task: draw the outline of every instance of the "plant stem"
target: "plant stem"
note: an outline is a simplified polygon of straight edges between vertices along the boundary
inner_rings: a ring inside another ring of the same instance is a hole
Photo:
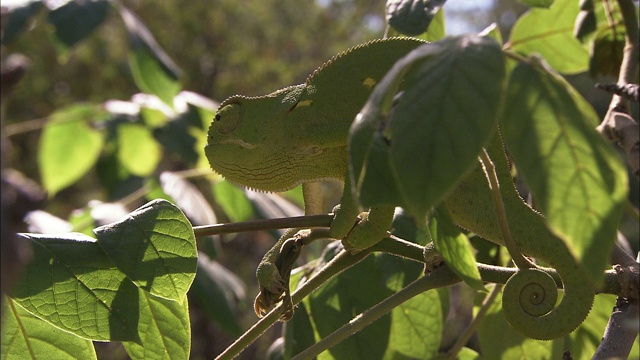
[[[495,167],[486,150],[483,148],[479,156],[489,182],[490,189],[494,200],[495,210],[504,244],[517,267],[521,269],[536,267],[536,266],[523,256],[518,249],[511,235],[502,198],[499,181],[495,169]]]
[[[443,267],[436,270],[430,274],[417,279],[401,290],[364,312],[323,339],[292,358],[292,360],[312,359],[322,352],[337,344],[389,312],[398,306],[425,291],[436,288],[452,285],[461,280],[447,267]]]
[[[476,330],[482,320],[500,292],[504,284],[495,284],[494,288],[491,291],[485,298],[480,309],[472,321],[449,351],[447,353],[447,359],[454,360],[452,359],[457,359],[458,354],[467,343]]]
[[[333,219],[333,214],[323,214],[321,215],[314,215],[293,217],[283,218],[255,220],[243,222],[230,223],[201,226],[197,226],[193,227],[194,232],[196,237],[221,234],[226,233],[233,233],[249,231],[265,230],[289,228],[329,227]]]
[[[317,273],[292,294],[292,301],[294,305],[298,304],[301,300],[334,276],[363,260],[371,251],[365,250],[357,254],[352,255],[343,250],[324,266],[322,270]],[[281,314],[282,306],[281,304],[259,320],[248,330],[222,353],[215,358],[218,360],[231,359],[238,355],[279,319]]]

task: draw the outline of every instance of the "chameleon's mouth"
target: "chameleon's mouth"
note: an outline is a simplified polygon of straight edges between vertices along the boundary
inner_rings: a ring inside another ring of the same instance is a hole
[[[237,145],[242,147],[243,148],[248,149],[252,149],[256,148],[256,145],[239,139],[229,139],[227,140],[223,140],[208,144],[208,146],[225,145]]]

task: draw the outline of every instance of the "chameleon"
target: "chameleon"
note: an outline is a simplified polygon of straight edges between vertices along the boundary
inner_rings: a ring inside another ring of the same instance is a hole
[[[231,182],[262,191],[281,192],[302,184],[306,214],[316,214],[322,211],[319,182],[326,179],[347,180],[347,156],[348,136],[351,125],[375,86],[396,61],[426,42],[411,38],[389,38],[370,41],[338,54],[314,71],[303,84],[286,87],[264,96],[250,97],[235,95],[223,101],[210,126],[205,153],[213,170]],[[556,281],[552,278],[550,287],[540,287],[536,279],[541,278],[548,283],[549,277],[543,268],[521,269],[506,283],[502,306],[508,321],[524,335],[538,339],[552,339],[566,335],[581,323],[589,312],[595,295],[587,276],[570,253],[564,242],[548,230],[543,216],[527,205],[517,193],[512,181],[507,158],[497,135],[488,150],[498,169],[502,195],[515,241],[522,253],[541,260],[557,270],[565,292],[562,302],[554,309],[555,302],[541,295],[557,293]],[[385,237],[393,219],[395,207],[392,203],[376,206],[362,212],[350,188],[350,181],[346,181],[340,204],[334,208],[334,218],[330,230],[332,238],[340,239],[347,250],[354,253],[374,245]],[[444,201],[456,224],[496,244],[504,245],[495,219],[491,194],[482,168],[478,165]],[[287,278],[293,264],[291,259],[299,254],[299,229],[289,229],[264,256],[256,271],[260,290],[253,307],[260,317],[281,301],[286,305],[280,320],[288,320],[292,315]],[[550,307],[540,310],[537,303],[545,299],[544,304],[552,303]]]
[[[208,142],[205,148],[205,153],[213,169],[227,180],[257,190],[273,192],[285,191],[302,184],[306,215],[319,214],[322,210],[319,182],[328,179],[344,180],[347,172],[347,140],[350,126],[375,86],[397,60],[425,42],[414,38],[388,38],[375,40],[353,47],[336,55],[313,72],[303,84],[286,87],[264,96],[250,97],[235,95],[222,102],[208,131]],[[391,225],[395,208],[391,205],[375,206],[368,212],[361,212],[346,181],[340,205],[334,209],[335,216],[331,226],[331,237],[343,240],[346,249],[354,253],[370,247],[382,239]],[[285,233],[265,255],[256,271],[261,290],[253,305],[259,317],[281,300],[288,300],[288,267],[283,264],[293,265],[288,258],[299,251],[293,243],[298,229],[291,229]],[[291,304],[281,317],[285,320],[293,313]]]

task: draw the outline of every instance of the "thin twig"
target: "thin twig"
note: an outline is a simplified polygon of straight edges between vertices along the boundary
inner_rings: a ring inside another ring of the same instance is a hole
[[[387,298],[370,309],[355,317],[348,323],[339,328],[317,343],[311,346],[292,358],[292,360],[312,359],[322,352],[334,346],[348,337],[364,328],[403,303],[420,294],[428,290],[448,286],[460,281],[458,277],[447,267],[442,267],[429,274],[414,281],[401,290]]]
[[[321,215],[314,215],[293,217],[270,219],[264,219],[241,222],[219,224],[193,227],[194,233],[198,237],[228,233],[234,233],[252,231],[293,228],[329,227],[333,219],[333,214],[323,214]]]

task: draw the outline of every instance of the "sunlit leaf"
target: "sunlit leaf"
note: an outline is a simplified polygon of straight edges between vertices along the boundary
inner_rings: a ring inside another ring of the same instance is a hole
[[[193,230],[190,223],[181,211],[174,205],[165,200],[155,200],[144,205],[116,223],[100,227],[94,230],[98,238],[99,244],[107,255],[137,286],[153,295],[182,302],[195,276],[197,265],[197,254]]]
[[[152,174],[161,159],[162,150],[160,146],[153,136],[150,130],[140,124],[128,123],[122,123],[117,126],[118,158],[121,163],[131,174],[144,177]]]
[[[90,127],[90,121],[100,120],[107,115],[97,106],[82,104],[84,105],[73,105],[59,110],[52,114],[42,133],[38,150],[38,163],[44,188],[49,192],[49,196],[53,196],[59,191],[76,182],[94,165],[97,160],[103,145],[103,133]]]
[[[437,249],[442,256],[446,264],[466,283],[471,287],[477,290],[485,290],[475,260],[472,247],[468,239],[452,221],[447,209],[443,207],[440,207],[435,210],[433,217],[430,219],[428,227],[425,231],[428,231]]]
[[[593,281],[600,281],[608,260],[609,251],[615,238],[620,216],[627,194],[627,177],[625,168],[609,143],[594,129],[599,119],[592,107],[561,77],[537,58],[532,58],[530,63],[521,63],[513,71],[507,92],[506,105],[501,121],[505,143],[516,164],[518,171],[530,188],[537,207],[545,214],[552,230],[566,241],[571,251],[590,273]]]
[[[530,55],[536,53],[541,54],[554,69],[561,73],[572,74],[586,71],[588,67],[589,55],[587,49],[573,35],[574,22],[579,11],[579,7],[575,0],[556,0],[549,9],[535,8],[530,10],[519,18],[514,25],[508,42],[512,50],[524,55]]]
[[[9,298],[3,297],[1,344],[0,356],[4,359],[48,359],[55,360],[59,359],[80,358],[89,360],[97,358],[92,342],[62,330],[36,317]]]
[[[122,342],[131,359],[189,359],[191,344],[191,333],[188,303],[185,299],[182,303],[153,296],[149,293],[139,289],[139,301],[138,305],[140,312],[137,330],[140,337],[140,342]]]
[[[139,341],[136,330],[138,319],[138,293],[136,287],[114,265],[105,255],[95,239],[76,233],[55,235],[22,234],[21,237],[32,242],[34,255],[30,263],[23,269],[23,273],[10,295],[17,303],[38,317],[62,329],[87,339],[118,341]]]

